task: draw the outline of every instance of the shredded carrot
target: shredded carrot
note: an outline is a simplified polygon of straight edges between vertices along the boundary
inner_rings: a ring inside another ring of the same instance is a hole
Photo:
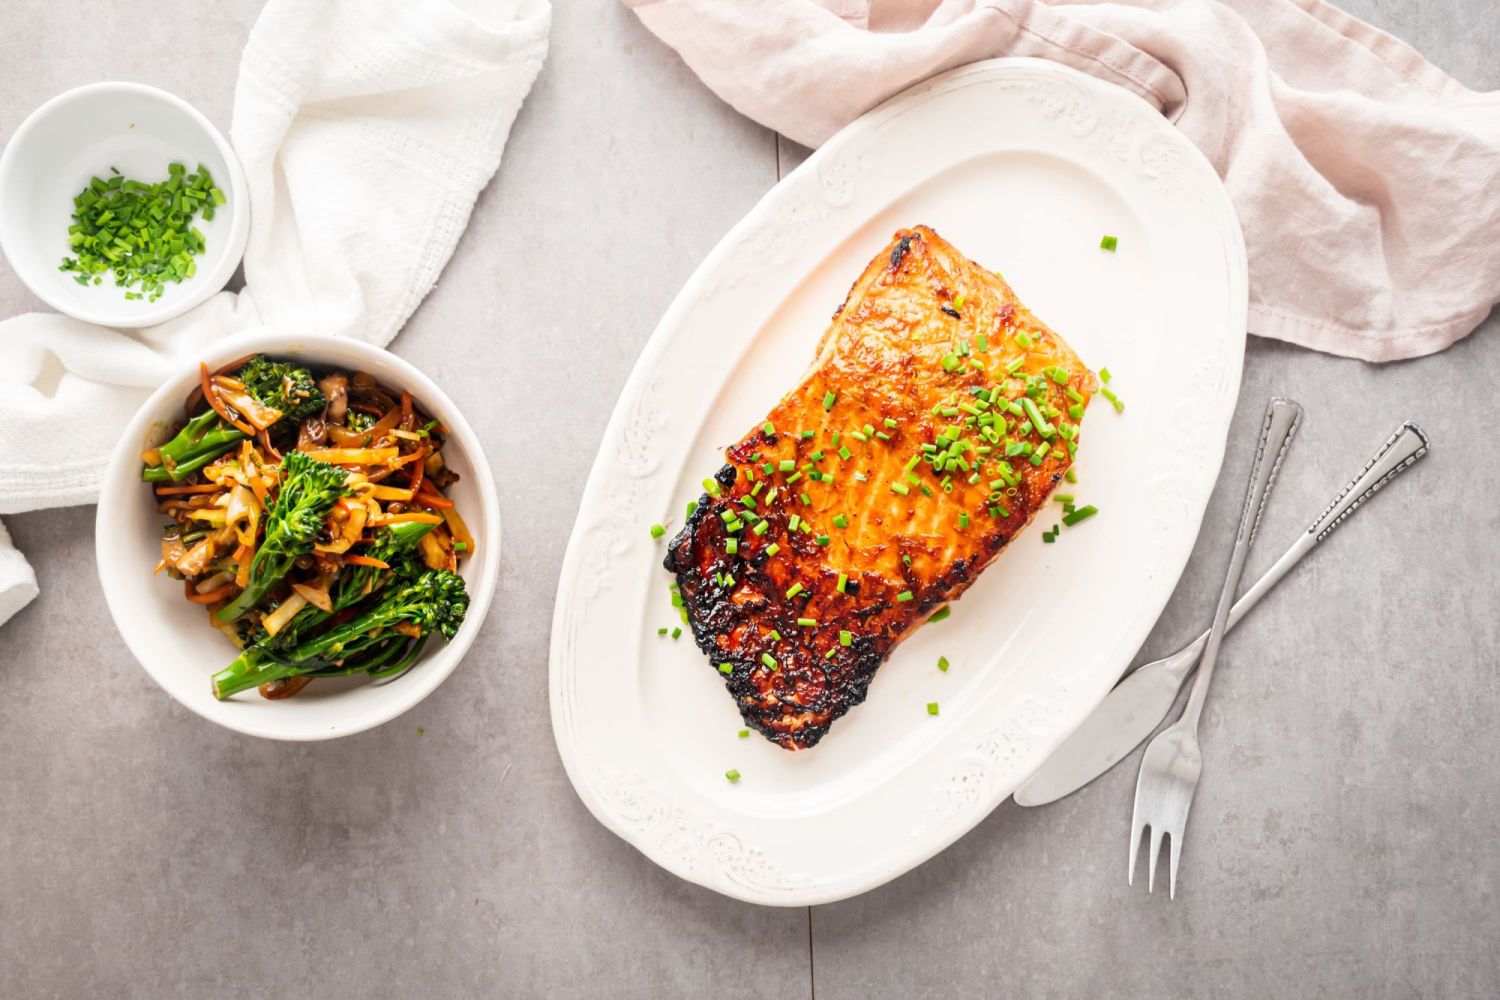
[[[231,417],[218,396],[210,376],[206,363],[200,362],[200,387],[207,402],[219,417],[250,437],[255,437],[256,429]]]
[[[406,512],[398,514],[383,516],[378,519],[371,519],[368,523],[372,526],[382,526],[399,523],[412,522],[432,524],[443,524],[443,518],[436,514],[420,512]]]
[[[388,463],[388,468],[392,470],[398,469],[408,464],[417,459],[424,457],[424,451],[418,450],[393,460]]]
[[[248,585],[251,565],[255,547],[241,544],[235,551],[233,558],[237,565],[237,569],[234,584],[242,589]]]
[[[417,503],[432,507],[439,510],[449,509],[455,507],[452,501],[432,493],[424,491],[416,494],[413,500]]]
[[[307,452],[308,457],[321,462],[340,465],[367,465],[382,464],[396,458],[399,451],[394,448],[376,448],[374,449],[320,449]]]
[[[409,488],[415,493],[419,491],[422,485],[425,468],[425,458],[427,451],[426,446],[420,446],[414,454],[421,456],[423,460],[414,463],[409,485]]]
[[[382,569],[390,569],[389,564],[381,560],[372,557],[360,555],[345,555],[342,562],[347,565],[367,566]]]
[[[218,484],[210,483],[201,485],[171,486],[158,486],[154,488],[157,495],[161,496],[185,494],[214,493],[224,488]]]
[[[202,594],[197,593],[192,590],[192,584],[188,582],[185,588],[185,595],[187,600],[196,604],[211,604],[227,598],[237,590],[233,583],[227,583],[216,589]]]

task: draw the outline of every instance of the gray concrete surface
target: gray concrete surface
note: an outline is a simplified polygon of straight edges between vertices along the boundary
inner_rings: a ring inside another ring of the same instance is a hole
[[[997,997],[1493,997],[1500,994],[1500,784],[1496,780],[1498,510],[1489,489],[1500,463],[1490,430],[1500,376],[1499,319],[1443,355],[1379,368],[1252,339],[1225,479],[1209,510],[1196,556],[1142,656],[1162,654],[1196,631],[1209,614],[1248,462],[1244,443],[1268,393],[1284,392],[1307,404],[1308,417],[1249,570],[1262,568],[1400,419],[1418,419],[1436,444],[1426,463],[1343,529],[1234,635],[1205,717],[1206,764],[1175,904],[1123,882],[1134,766],[1126,766],[1064,803],[1028,812],[1008,803],[947,852],[881,890],[814,911],[761,909],[729,901],[670,877],[601,828],[574,797],[554,751],[547,713],[546,660],[554,583],[581,487],[613,400],[654,323],[697,261],[801,152],[722,106],[614,0],[560,0],[551,57],[455,260],[394,347],[444,384],[487,443],[500,478],[507,542],[499,598],[467,663],[417,711],[377,731],[322,746],[280,745],[233,736],[191,716],[157,690],[117,641],[93,574],[91,508],[29,513],[8,523],[38,568],[44,595],[0,632],[0,998],[161,997]],[[137,78],[179,92],[226,126],[239,49],[257,10],[256,0],[135,6],[18,0],[0,34],[0,139],[50,94],[93,78]],[[1354,0],[1353,10],[1412,40],[1472,87],[1500,88],[1500,19],[1489,0]],[[0,267],[0,315],[38,306]],[[566,398],[569,418],[537,420]],[[550,462],[531,463],[546,434]]]

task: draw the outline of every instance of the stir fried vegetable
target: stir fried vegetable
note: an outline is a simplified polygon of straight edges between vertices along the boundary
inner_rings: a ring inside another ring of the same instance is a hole
[[[469,604],[457,566],[475,552],[475,542],[446,491],[458,478],[443,461],[444,428],[421,412],[409,394],[388,392],[366,373],[314,372],[258,355],[231,366],[232,376],[201,370],[200,387],[188,406],[204,406],[170,442],[143,455],[161,513],[172,520],[164,532],[157,570],[183,582],[186,600],[206,607],[212,624],[234,640],[243,653],[213,679],[215,695],[224,699],[256,686],[267,699],[291,696],[316,677],[365,672],[377,678],[397,675],[415,664],[427,636],[435,631],[451,639]]]
[[[280,653],[262,646],[252,647],[212,678],[215,697],[223,699],[250,688],[296,676],[328,671],[343,673],[353,670],[376,670],[389,660],[394,650],[404,654],[435,631],[451,640],[468,609],[468,599],[462,578],[445,570],[425,570],[418,577],[391,590],[369,609],[350,620],[316,634]]]
[[[277,497],[267,508],[265,535],[250,565],[249,580],[237,598],[214,614],[219,623],[232,622],[256,606],[288,573],[297,558],[310,552],[332,508],[345,494],[347,475],[342,469],[313,460],[302,452],[292,452],[283,459],[280,468],[281,481]]]
[[[233,448],[242,440],[255,437],[258,433],[313,416],[323,410],[326,400],[307,369],[255,355],[231,375],[209,375],[205,365],[198,390],[207,409],[190,419],[174,438],[153,452],[143,468],[142,477],[147,482],[179,482]]]

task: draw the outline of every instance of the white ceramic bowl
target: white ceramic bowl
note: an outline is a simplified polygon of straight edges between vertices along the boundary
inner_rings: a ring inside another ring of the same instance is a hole
[[[349,735],[380,725],[417,705],[453,671],[478,632],[492,598],[499,565],[500,519],[492,473],[473,431],[449,399],[429,378],[395,355],[362,342],[344,338],[282,334],[251,334],[225,340],[202,359],[212,369],[252,352],[303,360],[311,365],[369,372],[388,388],[410,391],[422,409],[449,428],[443,459],[462,478],[448,491],[475,537],[476,555],[461,566],[471,603],[466,618],[452,642],[430,639],[421,658],[407,673],[379,684],[366,678],[321,679],[290,699],[269,702],[253,692],[220,702],[211,695],[210,676],[237,656],[235,644],[209,624],[205,610],[184,600],[181,583],[151,572],[158,561],[163,518],[156,512],[152,489],[140,479],[142,451],[161,442],[169,425],[183,418],[182,405],[198,377],[196,360],[152,395],[124,430],[106,469],[96,519],[96,554],[99,575],[111,614],[128,647],[156,682],[184,706],[211,721],[245,734],[285,740],[317,740]]]
[[[222,290],[238,266],[248,235],[249,199],[244,175],[229,143],[202,114],[181,99],[151,86],[107,81],[69,90],[44,104],[22,123],[0,157],[0,247],[16,273],[34,294],[59,311],[85,321],[113,327],[145,327],[173,318]],[[111,165],[129,178],[152,182],[165,179],[171,162],[183,162],[190,172],[203,163],[227,198],[210,223],[199,216],[195,223],[206,236],[206,249],[198,257],[195,277],[168,286],[157,301],[129,300],[108,274],[100,285],[79,285],[72,274],[57,270],[62,259],[72,253],[67,239],[74,198],[95,175],[108,179]]]

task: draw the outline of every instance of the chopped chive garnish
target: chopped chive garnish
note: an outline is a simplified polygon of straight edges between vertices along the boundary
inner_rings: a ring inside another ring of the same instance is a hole
[[[851,631],[845,630],[841,630],[839,636],[840,645],[848,647],[852,645],[853,635]]]
[[[785,459],[780,461],[778,468],[782,472],[787,472],[787,473],[795,471],[796,465],[795,460],[789,459]]]
[[[822,405],[825,411],[831,411],[837,400],[837,394],[832,391],[828,391],[824,396]]]
[[[1032,343],[1031,338],[1023,331],[1018,331],[1013,338],[1023,349],[1029,349]]]
[[[799,618],[796,620],[798,627],[816,627],[818,623],[815,619],[809,618]]]
[[[959,366],[959,356],[954,353],[950,353],[942,358],[941,363],[945,371],[950,372],[954,371]]]
[[[776,670],[778,666],[777,661],[768,653],[762,653],[760,657],[762,664],[772,671]]]
[[[694,501],[689,501],[686,505],[686,518],[691,518],[697,509],[697,503]]]
[[[1123,412],[1125,405],[1113,391],[1106,387],[1102,387],[1100,391],[1103,396],[1110,402],[1117,412]]]
[[[1112,235],[1106,235],[1102,237],[1099,245],[1101,249],[1109,251],[1116,251],[1118,242],[1116,237]]]
[[[1034,401],[1029,397],[1022,397],[1021,405],[1030,422],[1040,435],[1045,438],[1050,437],[1055,433],[1055,427],[1047,421]]]
[[[657,633],[660,637],[668,634],[670,630],[668,627],[662,627],[657,629]]]
[[[814,542],[821,547],[827,547],[831,542],[831,537],[825,534],[823,535],[818,535]]]
[[[840,573],[837,580],[836,589],[841,594],[848,592],[846,590],[848,578],[846,573]]]
[[[804,586],[800,583],[794,583],[785,593],[785,598],[790,599],[794,598],[805,590]]]
[[[714,479],[703,479],[702,486],[706,493],[711,496],[718,496],[720,493],[720,486]]]
[[[931,716],[937,716],[939,713],[939,703],[935,702],[928,702],[926,706],[927,713]]]
[[[683,630],[679,627],[674,627],[671,634],[671,638],[675,640],[680,638]]]
[[[847,461],[852,455],[852,453],[847,446],[841,446],[838,452],[840,458]]]
[[[775,629],[771,629],[769,634],[773,641],[780,642],[783,638],[780,632]]]
[[[729,555],[737,554],[738,550],[738,539],[731,537],[726,540],[726,550]]]
[[[845,528],[848,524],[848,517],[842,513],[835,516],[832,521],[834,526],[840,528]]]
[[[1077,478],[1076,471],[1070,467],[1065,473],[1064,479],[1070,483],[1076,484],[1078,480]]]
[[[1103,383],[1108,384],[1112,379],[1112,375],[1107,367],[1102,367],[1099,371],[1099,376]]]
[[[769,522],[763,519],[762,519],[752,528],[752,532],[758,536],[764,535],[768,530]]]
[[[732,783],[738,782],[741,777],[741,773],[736,769],[731,769],[725,772],[725,776],[728,781]]]
[[[909,590],[901,592],[897,595],[896,599],[898,603],[905,603],[914,599],[913,592]]]
[[[958,520],[959,526],[962,530],[968,528],[970,524],[970,519],[968,511],[960,512]]]
[[[941,672],[945,672],[949,669],[950,663],[946,656],[939,656],[937,663],[938,668]]]
[[[803,492],[799,494],[799,501],[804,505],[810,505],[811,503],[809,493]]]
[[[930,615],[928,621],[931,623],[936,623],[947,619],[951,614],[951,606],[944,605]]]
[[[737,734],[738,738],[743,739],[747,739],[750,735],[750,731],[747,729],[740,729]]]
[[[1056,502],[1067,504],[1073,502],[1075,498],[1073,495],[1067,494],[1054,494],[1052,499]]]
[[[724,662],[719,664],[718,668],[721,674],[728,675],[732,673],[733,667],[731,663],[727,662]]]
[[[1063,523],[1070,527],[1079,523],[1098,513],[1097,509],[1092,505],[1085,505],[1064,516]]]
[[[762,425],[761,430],[765,436],[772,436],[776,433],[774,425],[769,420]]]
[[[889,429],[896,429],[899,425],[895,419],[888,417],[883,420],[884,426]]]

